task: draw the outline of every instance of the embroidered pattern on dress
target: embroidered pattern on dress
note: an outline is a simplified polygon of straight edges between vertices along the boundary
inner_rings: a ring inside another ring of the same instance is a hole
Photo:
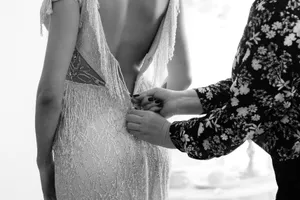
[[[105,81],[98,75],[96,71],[92,69],[92,68],[82,56],[77,49],[75,49],[71,61],[66,78],[66,79],[74,82],[81,83],[90,84],[100,86],[105,86]]]

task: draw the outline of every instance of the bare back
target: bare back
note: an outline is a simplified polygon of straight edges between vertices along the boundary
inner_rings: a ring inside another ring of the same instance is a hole
[[[111,52],[119,62],[124,78],[128,88],[133,88],[134,82],[139,70],[138,68],[139,64],[149,50],[168,7],[169,0],[100,0],[100,13],[107,42]]]

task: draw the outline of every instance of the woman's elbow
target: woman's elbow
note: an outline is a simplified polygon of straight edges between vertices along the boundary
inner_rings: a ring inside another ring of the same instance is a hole
[[[175,89],[180,90],[185,90],[189,88],[192,82],[192,78],[191,77],[187,75],[188,76],[182,76],[176,81],[178,81],[177,88]]]
[[[184,88],[184,89],[188,89],[190,86],[192,82],[192,79],[190,75],[188,75],[184,77],[183,76],[182,85]]]
[[[60,109],[61,107],[62,99],[58,93],[52,90],[46,89],[39,89],[37,93],[36,102],[36,106],[39,107],[48,107]]]

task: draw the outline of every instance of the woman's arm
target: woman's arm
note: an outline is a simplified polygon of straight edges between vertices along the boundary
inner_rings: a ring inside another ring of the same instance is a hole
[[[233,83],[230,88],[230,97],[222,107],[209,111],[206,116],[181,122],[174,122],[170,128],[170,137],[177,148],[183,152],[187,152],[189,156],[198,159],[208,159],[228,154],[239,146],[247,139],[252,139],[273,156],[277,156],[280,159],[287,159],[299,154],[299,142],[300,134],[294,131],[300,128],[298,121],[300,115],[297,100],[300,96],[295,89],[300,87],[300,76],[296,71],[299,65],[300,61],[298,54],[300,47],[300,7],[292,8],[293,5],[287,5],[287,1],[280,3],[276,2],[260,4],[257,0],[253,6],[250,18],[243,37],[241,41],[235,65],[233,69]],[[200,89],[199,94],[200,100],[204,109],[209,102],[211,97],[205,90]]]
[[[230,92],[230,88],[232,84],[232,80],[233,79],[229,78],[208,86],[195,89],[196,92],[201,103],[201,106],[203,113],[206,113],[217,108],[221,108],[222,107],[229,101],[231,96]]]
[[[174,52],[174,55],[172,59],[168,64],[168,73],[167,82],[165,87],[172,90],[182,90],[186,89],[190,86],[191,82],[190,66],[189,57],[189,52],[188,52],[186,36],[184,25],[184,11],[183,6],[181,0],[180,2],[181,12],[179,13],[178,20],[178,24],[176,32],[176,40]]]
[[[199,115],[204,114],[214,109],[223,107],[230,98],[230,87],[232,84],[231,78],[224,80],[214,84],[204,87],[191,90],[180,91],[176,92],[171,92],[174,94],[169,101],[163,101],[163,110],[165,106],[169,107],[170,112],[172,111],[173,115]],[[166,98],[165,89],[160,96],[158,91],[152,93],[153,97],[159,100]],[[147,94],[151,95],[151,90]],[[167,105],[171,103],[174,105]]]
[[[64,83],[67,71],[69,66],[76,42],[79,24],[79,6],[77,2],[73,0],[63,0],[53,3],[53,12],[51,19],[45,58],[44,65],[37,92],[35,124],[36,129],[37,151],[37,164],[40,171],[41,172],[41,179],[49,180],[49,178],[42,177],[47,172],[52,173],[50,168],[53,166],[52,153],[52,146],[56,128],[58,124],[59,116],[61,112],[62,99],[64,90]],[[47,192],[42,180],[44,194]]]
[[[230,100],[230,87],[232,84],[231,78],[230,78],[208,86],[206,87],[200,88],[181,91],[177,91],[160,88],[155,88],[144,92],[137,95],[132,98],[132,102],[137,105],[140,106],[145,110],[149,110],[159,112],[162,116],[166,117],[170,117],[174,115],[201,115],[206,113],[217,108],[220,108],[224,106],[224,104]],[[152,98],[158,101],[148,101]]]

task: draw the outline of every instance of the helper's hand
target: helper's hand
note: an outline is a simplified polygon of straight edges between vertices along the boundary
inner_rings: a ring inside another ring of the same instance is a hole
[[[161,116],[155,113],[150,111],[136,110],[130,110],[126,118],[127,124],[127,129],[129,133],[133,135],[137,138],[148,142],[155,145],[161,146],[167,148],[175,148],[169,134],[170,122]]]
[[[162,116],[167,118],[172,117],[172,116],[177,114],[178,110],[178,99],[182,96],[181,92],[160,88],[155,88],[133,96],[132,101],[134,104],[138,104],[143,110],[148,110],[153,111],[158,113]]]

